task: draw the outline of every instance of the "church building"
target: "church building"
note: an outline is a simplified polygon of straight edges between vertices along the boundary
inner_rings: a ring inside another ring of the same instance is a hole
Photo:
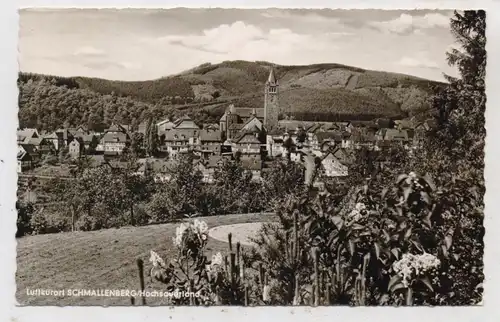
[[[258,108],[236,107],[232,104],[231,104],[219,121],[220,130],[225,133],[227,139],[232,139],[242,134],[240,133],[252,133],[257,135],[264,129],[267,131],[271,131],[278,128],[279,102],[279,85],[273,68],[271,68],[268,79],[265,84],[264,93],[264,108]]]

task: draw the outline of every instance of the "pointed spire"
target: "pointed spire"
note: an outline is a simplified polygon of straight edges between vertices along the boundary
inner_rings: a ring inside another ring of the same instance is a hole
[[[268,79],[268,81],[267,82],[271,84],[277,84],[276,75],[275,77],[274,67],[271,67],[270,73]]]

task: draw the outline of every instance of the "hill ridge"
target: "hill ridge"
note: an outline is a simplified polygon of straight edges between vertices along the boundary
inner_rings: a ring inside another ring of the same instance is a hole
[[[280,82],[280,107],[282,111],[290,111],[296,119],[311,120],[365,119],[379,117],[402,118],[424,112],[429,109],[428,99],[435,89],[446,84],[409,75],[365,69],[333,63],[302,65],[280,65],[269,62],[236,60],[214,64],[204,63],[181,73],[147,81],[115,81],[97,78],[81,77],[63,77],[25,73],[19,74],[20,96],[20,121],[27,125],[39,124],[40,113],[51,113],[62,117],[69,123],[79,122],[88,123],[93,115],[93,124],[101,117],[104,123],[111,121],[140,122],[150,114],[161,116],[188,113],[201,122],[216,122],[229,103],[256,108],[263,107],[264,84],[272,65]],[[73,107],[64,93],[75,96],[78,100],[92,102],[93,106]],[[31,96],[42,95],[33,89],[28,90],[30,80],[47,89],[47,93],[37,98]],[[72,112],[72,117],[65,117],[64,109],[79,110]],[[95,107],[102,105],[99,100],[106,104],[99,108]],[[34,108],[33,104],[43,104]]]

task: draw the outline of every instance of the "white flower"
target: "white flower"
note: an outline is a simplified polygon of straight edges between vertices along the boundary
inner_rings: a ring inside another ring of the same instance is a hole
[[[420,255],[407,254],[403,254],[402,258],[398,261],[393,264],[393,268],[396,273],[400,275],[403,279],[402,283],[407,287],[412,279],[422,274],[431,269],[437,268],[440,264],[440,260],[432,254],[425,253]]]
[[[205,221],[195,219],[193,225],[195,231],[200,235],[206,235],[208,231],[208,226]]]
[[[223,261],[223,258],[221,253],[220,252],[212,256],[211,262],[210,264],[205,266],[205,268],[208,274],[215,273],[219,270],[222,265]]]
[[[347,221],[346,226],[350,226],[353,223],[359,220],[364,216],[362,215],[367,213],[367,208],[365,204],[361,203],[357,203],[354,208],[347,216]]]
[[[219,251],[217,254],[213,255],[212,254],[211,265],[217,265],[221,266],[223,262],[223,258],[221,253]]]
[[[174,245],[177,245],[175,246],[180,247],[182,243],[185,231],[189,229],[189,225],[184,224],[186,223],[181,223],[181,225],[180,226],[176,228],[176,235],[173,239]]]
[[[159,267],[157,266],[163,267],[165,266],[165,262],[163,260],[157,253],[152,250],[150,252],[150,262],[154,263],[153,264],[153,267]]]
[[[366,210],[366,205],[363,203],[358,203],[355,205],[355,209],[360,212],[364,210]]]

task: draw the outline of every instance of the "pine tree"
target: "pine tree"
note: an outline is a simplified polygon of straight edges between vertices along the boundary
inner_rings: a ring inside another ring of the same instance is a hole
[[[460,76],[457,78],[445,75],[450,84],[433,97],[433,105],[436,109],[439,129],[431,133],[428,146],[431,157],[437,161],[436,165],[441,167],[434,170],[439,173],[443,171],[458,173],[466,179],[474,180],[474,184],[483,185],[484,153],[484,140],[486,135],[484,114],[486,105],[485,84],[486,62],[486,38],[485,34],[486,26],[486,15],[483,10],[477,11],[466,11],[462,14],[457,12],[451,20],[451,26],[452,32],[461,48],[453,49],[447,53],[447,59],[449,64],[458,68]]]

